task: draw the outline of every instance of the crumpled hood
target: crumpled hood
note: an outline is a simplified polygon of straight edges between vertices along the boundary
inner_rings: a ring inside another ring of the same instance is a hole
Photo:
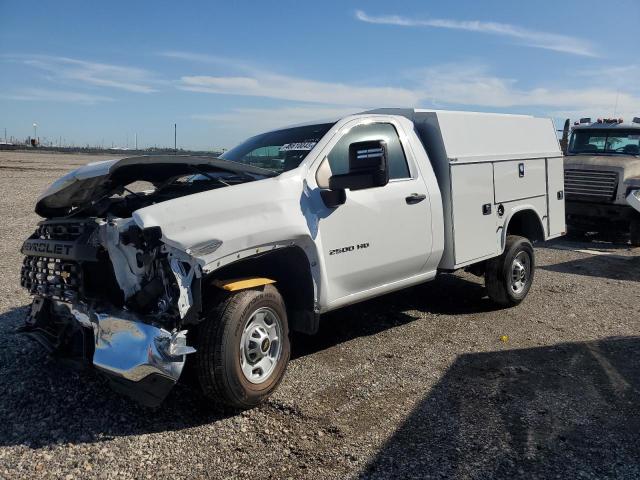
[[[206,167],[208,171],[227,171],[238,174],[246,173],[267,176],[273,175],[268,170],[212,157],[205,157],[186,155],[146,155],[91,163],[68,173],[51,184],[38,198],[35,210],[38,215],[49,217],[66,214],[71,208],[84,206],[109,194],[119,187],[125,186],[135,181],[161,182],[176,175],[192,173],[191,166]]]
[[[631,155],[603,155],[599,156],[581,155],[566,155],[564,159],[565,168],[585,168],[595,167],[598,169],[614,168],[623,171],[622,178],[623,182],[633,178],[640,178],[640,157]]]
[[[44,217],[55,215],[61,209],[82,204],[104,195],[104,189],[100,187],[105,184],[105,180],[111,169],[119,160],[110,160],[90,163],[68,173],[54,181],[38,198],[35,210],[38,214]]]

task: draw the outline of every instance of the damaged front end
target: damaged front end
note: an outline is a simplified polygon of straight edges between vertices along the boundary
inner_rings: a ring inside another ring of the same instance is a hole
[[[178,380],[182,372],[187,354],[195,352],[195,348],[186,345],[186,331],[170,332],[159,326],[147,323],[146,319],[126,310],[88,307],[85,303],[73,304],[36,296],[22,331],[41,343],[50,351],[89,361],[107,377],[114,389],[131,397],[147,406],[158,406]]]
[[[117,389],[148,405],[158,405],[179,378],[188,354],[196,351],[187,344],[187,330],[201,320],[202,301],[201,296],[202,264],[196,256],[202,247],[209,253],[220,246],[220,241],[209,240],[205,246],[196,244],[189,247],[165,239],[161,226],[145,224],[136,215],[147,207],[268,177],[270,173],[258,168],[212,158],[181,156],[143,156],[90,164],[70,173],[53,183],[38,199],[35,212],[46,218],[23,244],[22,252],[25,256],[21,273],[21,283],[34,297],[33,305],[22,331],[58,355],[83,359],[107,375]],[[177,219],[168,217],[164,222],[171,226]]]
[[[21,285],[34,295],[32,307],[22,331],[58,355],[82,359],[92,364],[107,375],[116,389],[131,396],[146,405],[157,405],[163,400],[182,372],[187,354],[195,352],[194,348],[187,346],[185,325],[198,316],[200,269],[185,254],[163,244],[159,227],[142,230],[130,219],[88,219],[47,220],[41,223],[36,231],[23,245],[22,251],[25,255],[21,275]]]

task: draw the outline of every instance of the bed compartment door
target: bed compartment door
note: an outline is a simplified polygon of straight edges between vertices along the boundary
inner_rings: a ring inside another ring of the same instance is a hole
[[[494,163],[495,193],[495,199],[496,203],[504,203],[516,200],[546,195],[546,167],[545,158],[540,159],[503,161]]]
[[[557,236],[566,233],[565,212],[564,187],[564,157],[546,158],[547,166],[548,202],[548,226],[549,236]]]
[[[453,234],[456,265],[497,254],[496,227],[496,209],[494,205],[493,176],[493,168],[491,163],[471,163],[467,164],[451,165],[451,193],[453,217]]]

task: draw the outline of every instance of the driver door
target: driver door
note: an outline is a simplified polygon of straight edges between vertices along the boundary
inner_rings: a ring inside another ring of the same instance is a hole
[[[366,141],[385,141],[387,146],[389,182],[386,186],[355,190],[345,190],[346,200],[319,220],[318,231],[319,242],[324,254],[329,304],[345,296],[379,287],[411,277],[421,272],[430,255],[432,244],[430,200],[426,185],[412,161],[408,161],[406,150],[399,138],[398,131],[401,127],[390,122],[356,124],[334,141],[318,170],[326,169],[328,161],[332,176],[349,172],[349,144]]]

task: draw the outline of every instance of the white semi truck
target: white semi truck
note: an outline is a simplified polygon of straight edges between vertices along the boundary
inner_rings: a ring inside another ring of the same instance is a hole
[[[561,236],[564,231],[563,159],[551,120],[528,116],[383,108],[345,117],[335,121],[299,125],[254,136],[218,158],[183,156],[142,156],[89,164],[55,181],[38,199],[35,212],[46,218],[23,246],[22,284],[35,297],[22,331],[61,354],[83,357],[108,376],[115,387],[148,405],[159,404],[180,376],[186,361],[192,364],[204,394],[215,402],[246,409],[264,400],[282,380],[290,353],[289,332],[316,333],[323,313],[433,279],[439,274],[465,268],[485,278],[488,296],[500,305],[517,305],[527,296],[534,277],[534,242]],[[151,188],[135,191],[142,181]]]

